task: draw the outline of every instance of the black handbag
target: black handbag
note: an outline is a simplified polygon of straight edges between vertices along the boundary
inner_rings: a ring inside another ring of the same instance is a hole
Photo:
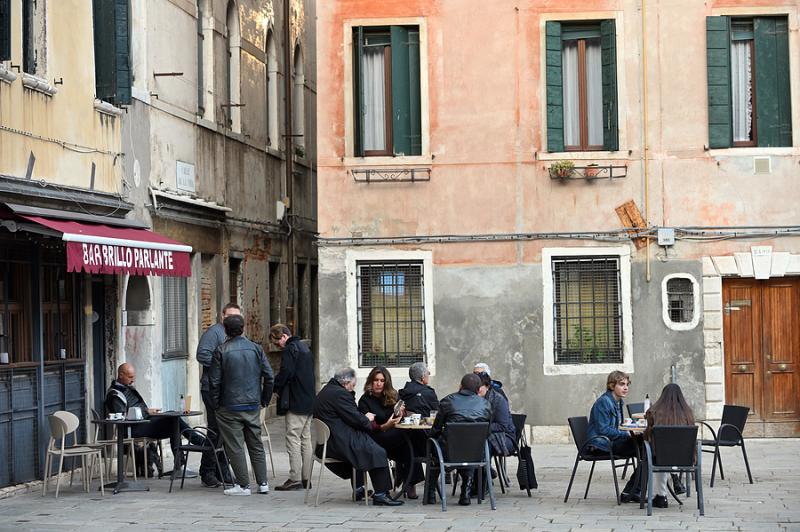
[[[517,473],[517,478],[521,489],[538,489],[538,483],[536,479],[531,447],[527,445],[522,445],[519,449],[518,457],[519,459],[519,463]]]

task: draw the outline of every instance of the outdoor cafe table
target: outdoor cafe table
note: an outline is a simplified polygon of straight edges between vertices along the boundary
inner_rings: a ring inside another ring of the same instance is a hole
[[[182,417],[190,417],[199,416],[204,413],[200,411],[195,411],[181,412],[172,410],[150,414],[150,418],[171,418],[173,425],[174,439],[172,441],[181,442],[180,426],[179,419]],[[172,481],[182,468],[182,452],[174,452],[174,461],[173,470],[170,472]]]
[[[142,482],[128,481],[124,480],[124,469],[123,465],[124,449],[124,443],[126,428],[141,424],[148,423],[147,419],[137,420],[117,419],[113,420],[109,419],[99,419],[91,421],[96,424],[115,426],[117,435],[117,481],[105,485],[104,488],[113,488],[113,495],[125,491],[149,491],[149,487]]]
[[[397,499],[405,492],[410,484],[414,469],[414,465],[418,462],[423,463],[427,457],[419,457],[415,456],[415,452],[412,440],[409,436],[410,433],[404,432],[403,434],[409,449],[409,466],[407,475],[403,482],[401,490],[394,498]],[[433,425],[423,424],[398,423],[395,428],[407,431],[426,431],[426,436],[428,431],[432,428]]]
[[[617,428],[623,431],[630,432],[636,443],[637,461],[640,465],[643,459],[646,460],[643,447],[644,443],[643,435],[647,427],[636,424],[637,425],[621,425]],[[637,467],[635,471],[636,479],[633,484],[634,486],[641,485],[640,496],[640,508],[642,508],[645,495],[644,496],[646,487],[643,481],[647,479],[642,477],[642,467]]]

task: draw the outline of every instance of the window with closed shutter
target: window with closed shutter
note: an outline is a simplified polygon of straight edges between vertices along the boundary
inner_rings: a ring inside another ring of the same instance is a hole
[[[117,106],[131,104],[131,86],[132,82],[130,65],[129,20],[129,0],[93,0],[93,22],[96,86],[96,98]]]
[[[0,0],[0,61],[6,61],[11,59],[11,29],[10,10],[11,0]]]
[[[163,305],[163,359],[188,357],[188,335],[187,294],[186,278],[178,277],[162,277]]]

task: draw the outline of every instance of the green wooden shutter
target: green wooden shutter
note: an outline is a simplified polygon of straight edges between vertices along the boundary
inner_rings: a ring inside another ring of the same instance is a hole
[[[419,138],[420,125],[419,104],[420,99],[419,76],[419,38],[418,31],[405,26],[391,26],[390,31],[391,44],[392,82],[392,131],[393,151],[395,155],[420,155],[421,142],[413,140],[415,136]],[[415,144],[419,146],[416,150],[411,146]]]
[[[114,9],[113,0],[93,0],[93,21],[94,37],[96,98],[105,101],[112,102],[115,94],[115,72],[114,63],[115,59],[114,46]]]
[[[354,126],[354,152],[355,156],[364,157],[364,151],[363,140],[364,122],[363,95],[363,88],[361,67],[362,63],[364,38],[363,37],[363,27],[353,27],[353,104]]]
[[[758,147],[792,147],[790,91],[788,28],[788,21],[786,17],[754,17],[754,36],[756,83],[756,116]]]
[[[551,152],[559,152],[564,151],[564,133],[562,65],[562,53],[561,22],[547,21],[545,27],[546,94],[547,116],[547,149]]]
[[[618,116],[617,83],[616,43],[615,28],[615,20],[602,20],[600,25],[601,35],[602,90],[603,118],[603,150],[618,151]]]
[[[11,56],[10,37],[11,31],[10,14],[11,16],[10,5],[10,0],[0,0],[0,61],[10,60]]]
[[[732,114],[731,91],[730,38],[730,21],[728,16],[718,16],[714,17],[706,17],[707,49],[707,75],[708,107],[709,148],[726,148],[732,146]]]
[[[116,69],[115,105],[126,105],[131,103],[131,81],[130,58],[129,31],[129,0],[115,0],[115,22],[114,26],[115,32],[115,71]]]

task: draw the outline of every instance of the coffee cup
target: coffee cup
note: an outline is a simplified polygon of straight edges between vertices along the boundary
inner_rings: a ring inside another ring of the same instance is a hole
[[[408,416],[403,418],[402,423],[408,425],[413,424],[413,418],[412,416]]]
[[[641,427],[646,427],[647,425],[647,420],[645,419],[639,419],[637,422],[638,426]]]
[[[624,425],[630,425],[634,424],[634,422],[632,418],[625,418],[624,421]]]

